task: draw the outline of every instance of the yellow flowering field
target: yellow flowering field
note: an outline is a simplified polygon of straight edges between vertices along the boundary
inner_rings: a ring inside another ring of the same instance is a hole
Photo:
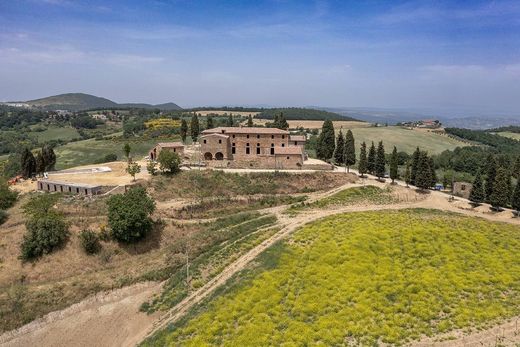
[[[167,118],[160,118],[156,119],[152,119],[148,121],[144,122],[147,129],[151,129],[170,128],[179,128],[181,124],[181,120],[175,120]]]
[[[145,345],[161,346],[165,345],[200,346],[218,345],[233,346],[373,345],[380,344],[400,345],[419,338],[458,329],[480,329],[505,318],[520,314],[520,227],[431,210],[409,209],[409,210],[351,213],[332,216],[312,223],[295,232],[290,239],[265,252],[253,267],[237,278],[218,294],[197,308],[186,318],[146,341]]]

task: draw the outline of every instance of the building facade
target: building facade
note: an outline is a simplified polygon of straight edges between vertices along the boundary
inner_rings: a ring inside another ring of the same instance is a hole
[[[41,180],[37,182],[37,188],[41,191],[54,192],[74,194],[81,195],[96,195],[101,193],[101,186],[97,186],[93,185],[77,183],[62,182],[45,180]]]
[[[301,168],[306,157],[304,151],[305,137],[291,135],[288,131],[275,128],[245,127],[221,127],[204,130],[199,140],[201,147],[201,155],[208,166],[244,168],[262,168],[295,169]]]
[[[468,199],[470,195],[473,186],[471,183],[465,182],[454,182],[453,187],[453,193],[454,195]]]
[[[170,142],[166,143],[159,143],[155,146],[149,151],[149,158],[152,160],[157,160],[157,159],[159,155],[162,150],[166,150],[171,151],[178,154],[181,158],[182,159],[184,155],[184,145],[180,142]]]

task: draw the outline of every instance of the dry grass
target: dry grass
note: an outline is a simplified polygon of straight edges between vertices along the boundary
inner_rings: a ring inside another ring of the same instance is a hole
[[[300,128],[301,127],[307,129],[321,129],[324,121],[320,120],[288,120],[289,126],[292,129]],[[343,128],[344,129],[349,129],[363,127],[370,127],[370,123],[363,122],[359,121],[333,121],[334,127],[337,129]],[[260,125],[264,125],[268,122],[272,122],[272,120],[264,119],[254,119],[254,123]]]
[[[205,110],[201,111],[197,111],[197,115],[198,114],[202,116],[206,116],[209,114],[215,115],[213,114],[222,115],[227,114],[228,116],[231,112],[232,115],[248,116],[251,114],[253,117],[259,113],[260,112],[251,112],[235,111],[215,110]]]

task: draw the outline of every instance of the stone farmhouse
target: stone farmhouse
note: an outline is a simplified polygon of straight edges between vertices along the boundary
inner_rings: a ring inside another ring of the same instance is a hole
[[[157,159],[159,155],[162,150],[166,150],[174,152],[178,154],[181,158],[182,159],[184,155],[184,145],[180,142],[169,142],[165,143],[159,143],[155,146],[149,151],[149,158],[152,160],[157,160]]]
[[[204,130],[199,139],[202,156],[207,166],[238,168],[259,168],[282,169],[301,169],[307,157],[304,150],[306,138],[301,135],[291,135],[288,131],[275,128],[249,127],[219,127],[211,129]]]

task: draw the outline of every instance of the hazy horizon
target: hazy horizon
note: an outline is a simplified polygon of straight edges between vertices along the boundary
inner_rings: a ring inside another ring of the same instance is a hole
[[[117,102],[176,103],[183,107],[211,105],[246,105],[348,107],[368,107],[393,109],[470,110],[483,113],[519,114],[520,105],[520,3],[513,1],[478,1],[466,3],[443,1],[433,3],[400,1],[391,3],[324,1],[292,1],[278,0],[249,3],[238,1],[207,2],[165,1],[113,1],[23,0],[0,3],[0,101],[28,100],[69,92],[81,92],[103,97]]]

